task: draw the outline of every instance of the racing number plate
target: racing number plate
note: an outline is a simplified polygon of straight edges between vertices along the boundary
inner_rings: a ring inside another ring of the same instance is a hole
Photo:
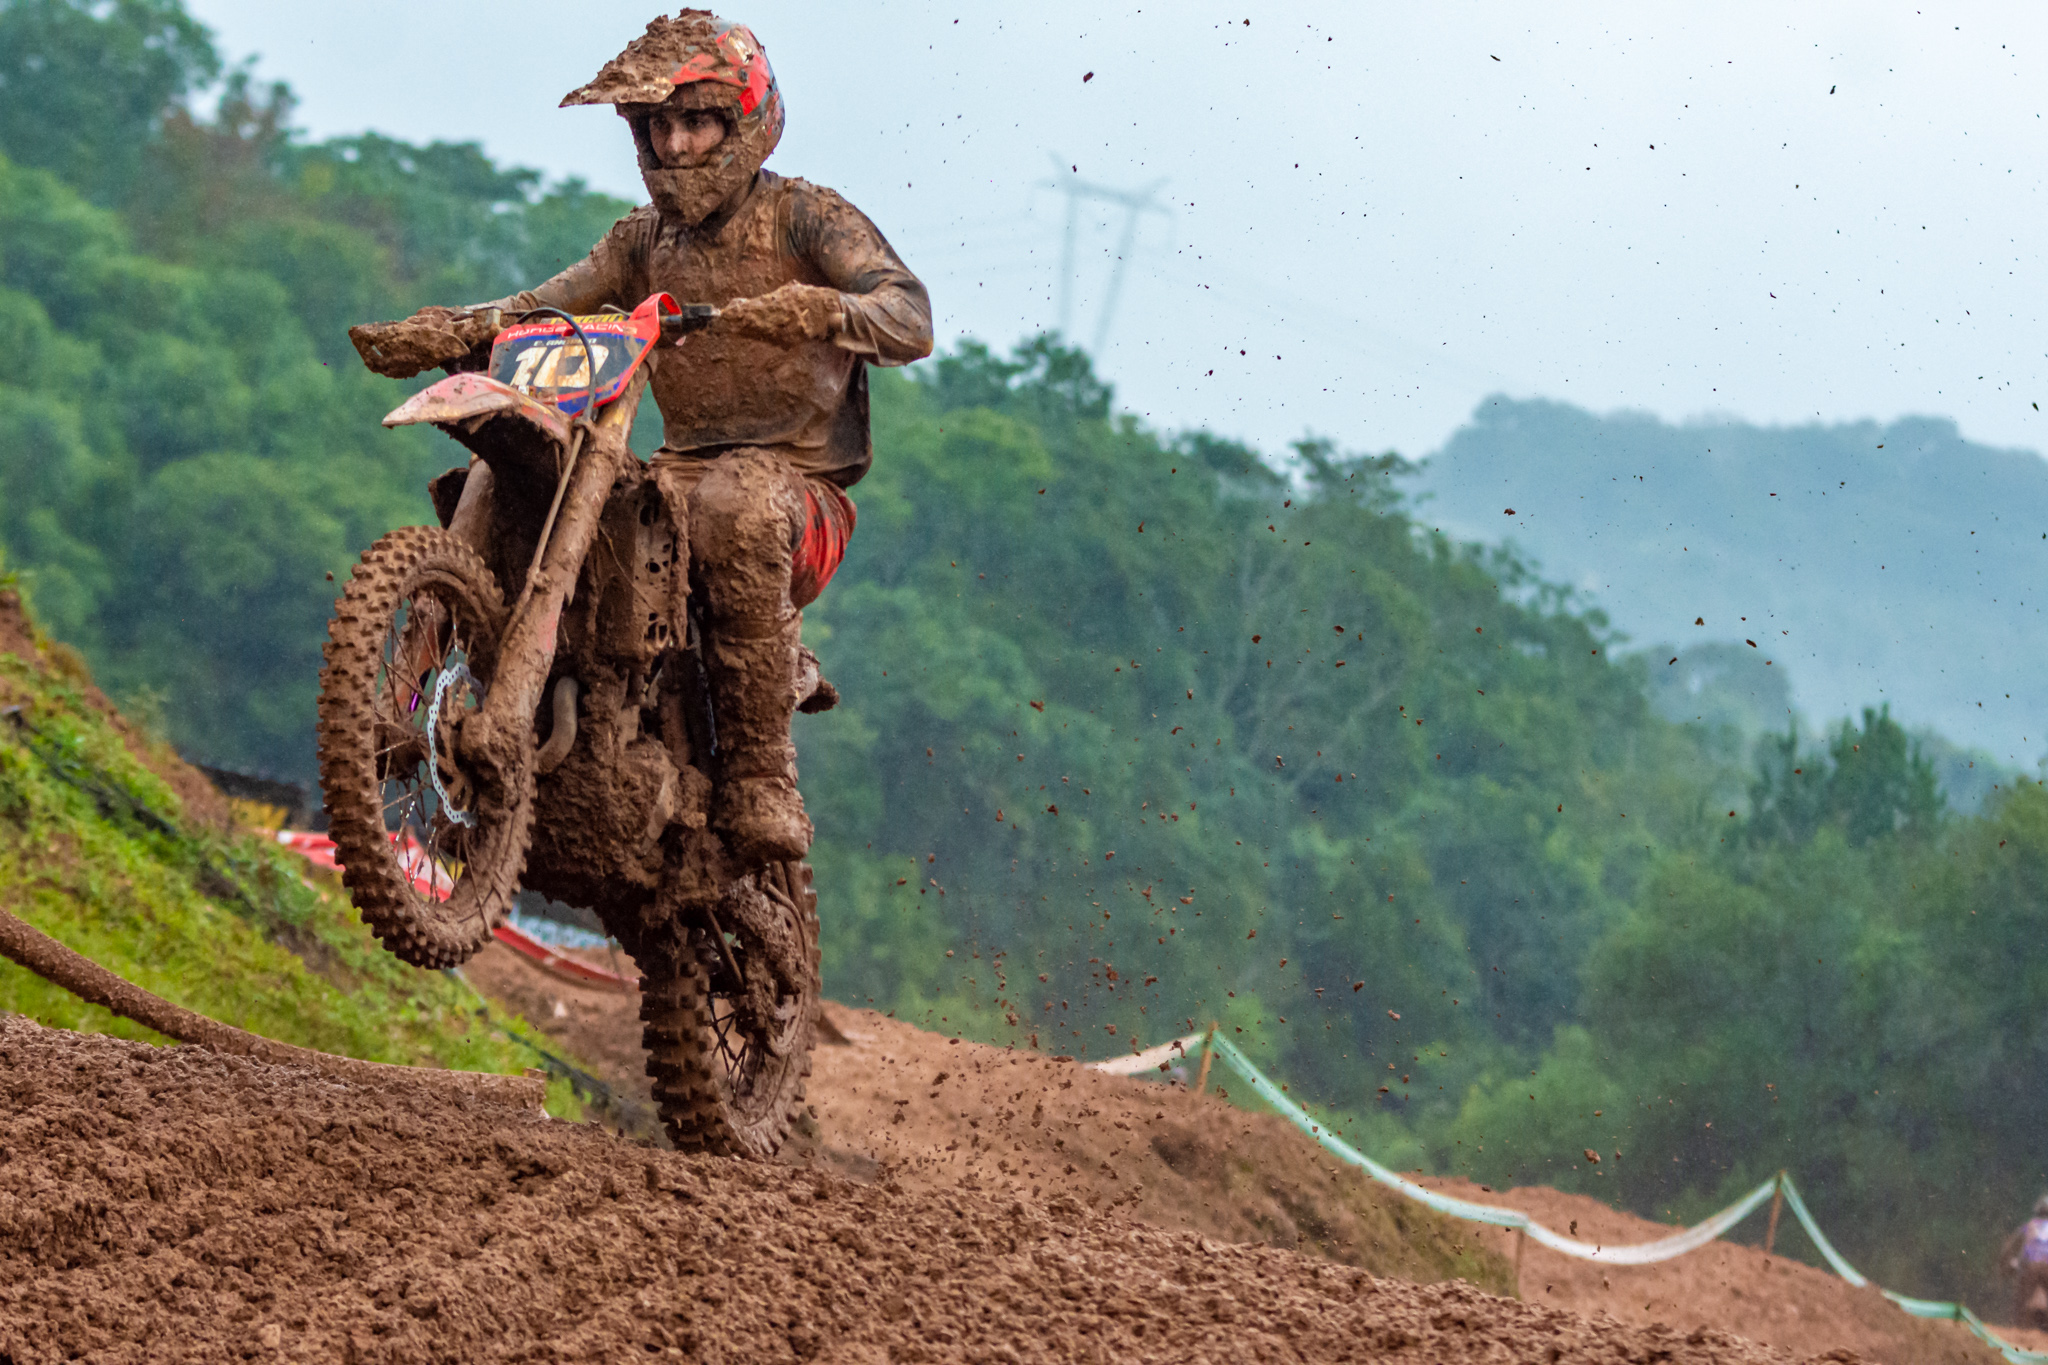
[[[543,317],[500,332],[493,345],[489,374],[496,380],[571,415],[612,402],[620,395],[660,334],[660,316],[681,311],[669,294],[650,295],[631,315],[612,313],[576,318],[590,344],[590,355],[569,325],[558,317]]]

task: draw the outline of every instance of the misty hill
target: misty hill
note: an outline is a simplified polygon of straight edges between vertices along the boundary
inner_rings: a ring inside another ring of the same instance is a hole
[[[1708,747],[1741,767],[1749,767],[1786,733],[1794,708],[1791,671],[1739,642],[1712,640],[1649,656],[1649,695],[1652,709],[1663,718],[1709,731]],[[1999,762],[1983,750],[1961,746],[1931,725],[1912,727],[1909,737],[1933,768],[1938,786],[1952,810],[1975,814],[2000,787],[2008,788],[2027,771],[2021,766]],[[1801,717],[1801,734],[1810,744],[1819,738],[1811,717]]]
[[[1775,428],[1711,419],[1672,425],[1639,413],[1596,415],[1557,402],[1489,398],[1416,476],[1422,522],[1463,538],[1510,541],[1537,561],[1545,577],[1570,584],[1603,609],[1636,645],[1667,658],[1715,640],[1788,670],[1790,704],[1815,726],[1886,703],[1909,728],[1923,726],[2028,771],[2048,749],[2048,674],[2042,670],[2048,563],[2048,463],[2030,451],[1994,449],[1964,440],[1953,423],[1942,419]]]

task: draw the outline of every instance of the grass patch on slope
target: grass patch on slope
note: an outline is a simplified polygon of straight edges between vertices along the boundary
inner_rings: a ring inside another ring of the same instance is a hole
[[[540,1062],[523,1020],[479,1016],[480,997],[454,977],[410,967],[384,951],[358,919],[342,888],[313,882],[300,856],[255,835],[211,827],[192,817],[159,772],[174,756],[152,765],[139,760],[81,673],[39,640],[34,659],[19,651],[23,630],[14,633],[17,653],[0,646],[0,713],[18,705],[32,732],[0,715],[0,906],[124,978],[181,1006],[279,1041],[372,1061],[511,1074]],[[10,962],[0,961],[0,1007],[53,1026],[162,1043],[170,1040],[86,1002]],[[567,1081],[557,1077],[548,1085],[548,1109],[558,1117],[581,1118],[581,1106]]]

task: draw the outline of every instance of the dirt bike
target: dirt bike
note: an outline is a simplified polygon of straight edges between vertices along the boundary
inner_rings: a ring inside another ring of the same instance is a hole
[[[387,354],[413,349],[451,372],[385,417],[386,427],[430,423],[463,444],[490,469],[490,529],[481,552],[448,528],[469,469],[450,470],[430,486],[442,526],[400,528],[362,555],[331,620],[319,701],[320,769],[333,842],[355,905],[387,950],[425,969],[456,966],[484,946],[521,886],[593,910],[639,963],[647,1068],[664,1125],[677,1147],[767,1158],[782,1144],[805,1098],[819,1003],[817,899],[806,862],[742,867],[706,819],[718,730],[702,658],[702,619],[691,590],[686,509],[670,507],[626,442],[647,380],[649,354],[717,316],[711,307],[681,309],[664,293],[626,314],[575,317],[545,309],[505,328],[500,318],[455,316],[438,331],[394,323],[356,329],[366,359],[388,374],[409,372]],[[806,650],[797,690],[806,711],[837,700]]]

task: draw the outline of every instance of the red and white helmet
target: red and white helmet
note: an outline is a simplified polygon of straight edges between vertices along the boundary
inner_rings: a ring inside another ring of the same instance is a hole
[[[685,9],[674,18],[658,17],[590,82],[565,96],[560,105],[613,104],[632,127],[645,185],[661,213],[690,227],[700,223],[753,180],[779,141],[784,124],[784,103],[763,47],[747,27],[718,18],[709,11]],[[716,109],[728,114],[729,130],[716,165],[682,170],[662,168],[648,130],[655,111],[664,108]]]

